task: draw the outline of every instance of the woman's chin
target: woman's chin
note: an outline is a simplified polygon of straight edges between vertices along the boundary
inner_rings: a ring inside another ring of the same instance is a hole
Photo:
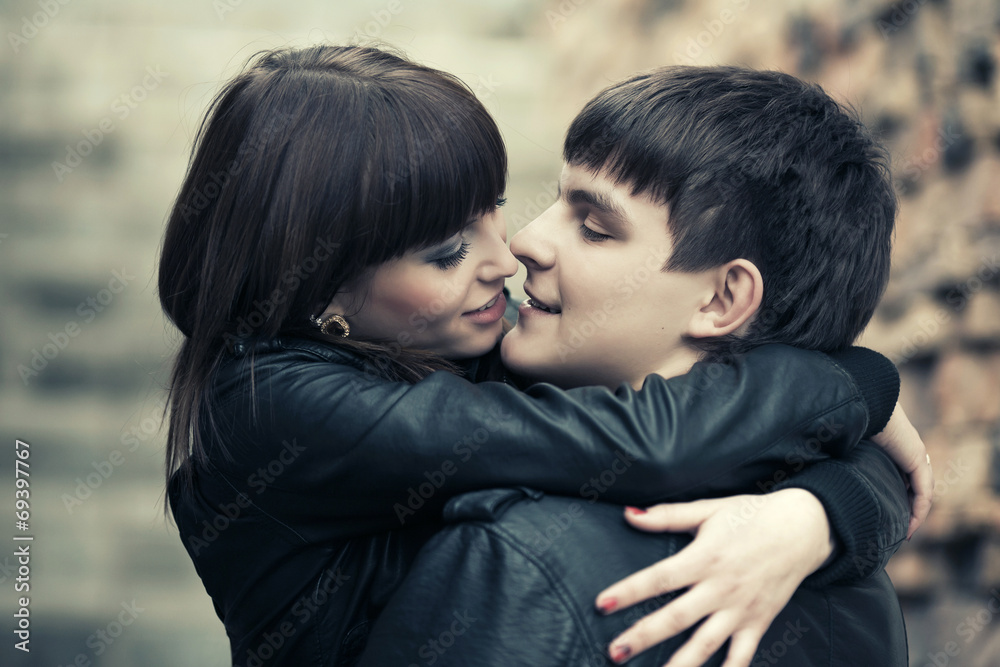
[[[495,331],[480,331],[473,335],[464,337],[461,342],[449,346],[438,353],[447,360],[459,360],[476,358],[485,355],[493,349],[502,336],[502,326],[498,323]]]

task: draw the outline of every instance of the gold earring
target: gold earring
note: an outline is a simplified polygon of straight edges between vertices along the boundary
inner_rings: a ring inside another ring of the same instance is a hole
[[[321,320],[314,315],[310,319],[320,330],[324,335],[335,335],[344,338],[348,337],[350,332],[350,326],[342,315],[335,314],[323,320]],[[337,324],[340,328],[340,332],[335,332],[330,330],[331,324]]]

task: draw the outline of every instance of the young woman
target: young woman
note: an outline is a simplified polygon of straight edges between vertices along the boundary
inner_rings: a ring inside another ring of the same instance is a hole
[[[523,392],[502,382],[468,382],[497,376],[494,348],[502,332],[503,280],[515,272],[498,210],[506,182],[506,155],[496,124],[456,78],[371,48],[319,46],[264,53],[218,94],[199,132],[191,163],[167,226],[158,276],[163,309],[183,335],[171,382],[167,466],[169,503],[181,537],[231,639],[233,664],[350,665],[364,646],[368,630],[421,547],[440,525],[440,511],[449,498],[474,489],[521,485],[572,496],[624,457],[631,463],[628,484],[611,485],[601,496],[609,502],[647,504],[669,494],[682,499],[745,482],[740,470],[780,464],[810,438],[823,443],[824,452],[806,452],[806,459],[848,453],[861,436],[881,430],[895,399],[852,380],[872,371],[892,376],[880,357],[856,350],[838,356],[839,365],[824,355],[789,348],[751,353],[729,365],[698,364],[688,374],[669,380],[651,375],[641,390],[534,386]],[[732,420],[767,409],[774,419],[773,433],[761,426],[735,431]],[[821,519],[803,529],[828,548],[830,527]],[[832,418],[845,427],[830,436],[821,418]]]

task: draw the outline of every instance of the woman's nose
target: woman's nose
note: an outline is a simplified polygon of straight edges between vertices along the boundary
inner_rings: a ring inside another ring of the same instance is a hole
[[[547,232],[550,220],[554,213],[555,205],[545,211],[538,217],[515,234],[512,238],[510,248],[513,255],[530,269],[542,269],[549,268],[554,264],[555,258],[554,246],[548,239]]]
[[[505,242],[506,234],[505,220],[499,211],[494,214],[495,218],[492,223],[487,225],[487,253],[480,267],[480,279],[485,282],[492,282],[502,278],[506,278],[514,275],[518,268],[518,263]]]

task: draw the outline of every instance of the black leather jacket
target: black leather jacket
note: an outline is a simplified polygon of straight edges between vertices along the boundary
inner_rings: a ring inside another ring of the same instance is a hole
[[[689,374],[668,380],[650,375],[642,390],[585,388],[563,391],[542,383],[522,391],[498,382],[474,383],[441,371],[416,384],[392,383],[371,377],[357,358],[341,348],[306,339],[278,339],[237,351],[219,370],[210,399],[215,429],[202,431],[210,445],[208,462],[193,466],[190,487],[175,474],[167,491],[181,537],[230,637],[234,665],[329,665],[353,663],[364,646],[370,626],[400,584],[421,546],[441,527],[442,510],[449,499],[469,491],[522,485],[569,497],[579,495],[621,455],[631,459],[628,483],[608,486],[601,501],[642,505],[732,493],[782,467],[802,468],[803,464],[848,455],[869,426],[869,408],[880,401],[863,395],[849,373],[852,354],[841,355],[839,365],[826,355],[780,346],[763,346],[727,365],[696,364]],[[883,425],[892,403],[878,406]]]
[[[498,667],[520,665],[536,667],[609,666],[607,644],[634,622],[675,598],[674,592],[606,617],[593,609],[597,594],[611,584],[678,552],[691,541],[690,535],[641,533],[624,523],[621,506],[547,495],[524,488],[475,491],[452,499],[445,508],[446,527],[427,543],[403,582],[375,624],[359,667]],[[815,464],[843,466],[856,481],[857,500],[875,511],[883,531],[857,565],[831,584],[829,571],[815,574],[800,587],[761,640],[750,667],[781,665],[800,667],[903,667],[908,664],[905,628],[897,596],[883,568],[866,575],[872,565],[884,563],[905,536],[909,513],[904,484],[894,464],[875,446],[863,442],[843,461]],[[690,629],[628,661],[631,667],[661,667],[694,632]],[[726,646],[703,664],[718,667],[726,658]]]

